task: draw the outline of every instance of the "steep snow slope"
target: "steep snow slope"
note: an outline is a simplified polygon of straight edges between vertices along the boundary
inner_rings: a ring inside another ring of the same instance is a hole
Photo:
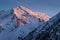
[[[14,9],[8,10],[8,11],[4,11],[4,10],[0,11],[0,40],[17,40],[21,38],[21,39],[25,39],[26,40],[28,35],[29,36],[28,38],[30,38],[31,35],[31,32],[33,34],[34,31],[39,27],[39,25],[43,25],[43,24],[45,21],[48,21],[50,17],[48,15],[45,14],[43,14],[39,12],[33,12],[32,10],[29,9],[22,6],[20,6],[16,8],[13,8]],[[29,34],[30,34],[30,35]],[[25,38],[26,37],[26,38]],[[29,39],[28,40],[29,40]]]
[[[46,17],[44,18],[41,17],[44,17],[45,14],[34,12],[29,9],[26,8],[22,6],[18,6],[20,7],[14,8],[13,10],[3,11],[5,10],[0,11],[0,31],[4,30],[5,32],[5,30],[8,31],[14,30],[14,29],[18,27],[18,24],[20,26],[28,23],[31,24],[29,23],[34,24],[40,21],[41,23],[43,19],[45,22],[45,18],[46,18],[49,19],[50,17],[46,15]],[[39,14],[40,19],[39,17],[39,20],[37,16],[39,15],[36,14]],[[41,15],[41,16],[40,17],[40,15]],[[46,19],[46,21],[47,21],[47,20]]]
[[[10,32],[14,30],[15,28],[16,30],[17,24],[17,19],[13,13],[13,11],[0,11],[0,40],[1,40],[1,37],[3,39],[5,35],[6,37],[9,33]],[[6,36],[6,34],[7,34],[7,35]]]
[[[41,27],[36,30],[34,34],[37,34],[35,35],[34,36],[33,40],[60,40],[60,13],[59,13],[53,17],[47,22],[43,25],[42,26],[42,30]]]
[[[27,40],[26,37],[30,34],[31,36],[31,34],[40,24],[41,23],[36,23],[34,24],[26,24],[21,27],[19,27],[16,29],[10,32],[6,32],[6,30],[4,33],[0,34],[0,40],[23,40],[21,39],[26,40]],[[30,35],[29,38],[31,37]],[[28,28],[28,26],[29,26],[29,27]]]

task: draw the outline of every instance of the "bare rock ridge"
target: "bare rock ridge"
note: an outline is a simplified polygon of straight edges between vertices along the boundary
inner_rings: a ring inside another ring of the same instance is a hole
[[[41,21],[47,21],[51,18],[49,16],[41,12],[35,12],[27,8],[22,6],[18,6],[18,7],[13,9],[14,11],[14,13],[19,20],[18,21],[19,25],[22,25],[28,23],[35,23],[37,20],[38,19]]]

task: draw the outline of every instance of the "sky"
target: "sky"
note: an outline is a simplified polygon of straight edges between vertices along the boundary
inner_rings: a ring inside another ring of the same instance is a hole
[[[3,10],[8,10],[18,6],[23,5],[23,6],[33,10],[34,11],[42,12],[47,14],[47,15],[51,16],[51,17],[55,15],[59,12],[60,12],[60,0],[0,0],[0,11]]]

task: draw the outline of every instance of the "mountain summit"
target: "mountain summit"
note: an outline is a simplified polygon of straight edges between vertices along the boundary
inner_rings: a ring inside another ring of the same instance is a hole
[[[18,6],[19,7],[13,8],[13,9],[7,11],[4,11],[4,10],[0,11],[0,40],[33,40],[34,39],[35,40],[34,37],[36,37],[39,32],[36,32],[37,30],[39,30],[38,28],[42,29],[43,28],[42,25],[47,26],[43,24],[46,24],[46,22],[48,22],[49,21],[50,17],[47,15],[41,12],[36,12],[31,10],[27,8],[22,6]],[[37,34],[36,33],[37,33]],[[36,35],[35,34],[36,34]]]
[[[18,19],[18,24],[21,25],[28,23],[35,23],[37,21],[48,21],[50,18],[48,15],[41,12],[35,12],[27,8],[22,6],[19,6],[13,9],[14,11],[14,13]]]

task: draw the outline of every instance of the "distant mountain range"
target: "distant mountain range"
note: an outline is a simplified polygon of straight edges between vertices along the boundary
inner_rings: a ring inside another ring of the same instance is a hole
[[[11,9],[7,11],[2,10],[1,12],[0,10],[0,40],[60,40],[60,13],[59,13],[53,17],[52,18],[50,17],[46,14],[41,12],[36,12],[31,10],[27,8],[22,6],[18,6],[18,7]]]

